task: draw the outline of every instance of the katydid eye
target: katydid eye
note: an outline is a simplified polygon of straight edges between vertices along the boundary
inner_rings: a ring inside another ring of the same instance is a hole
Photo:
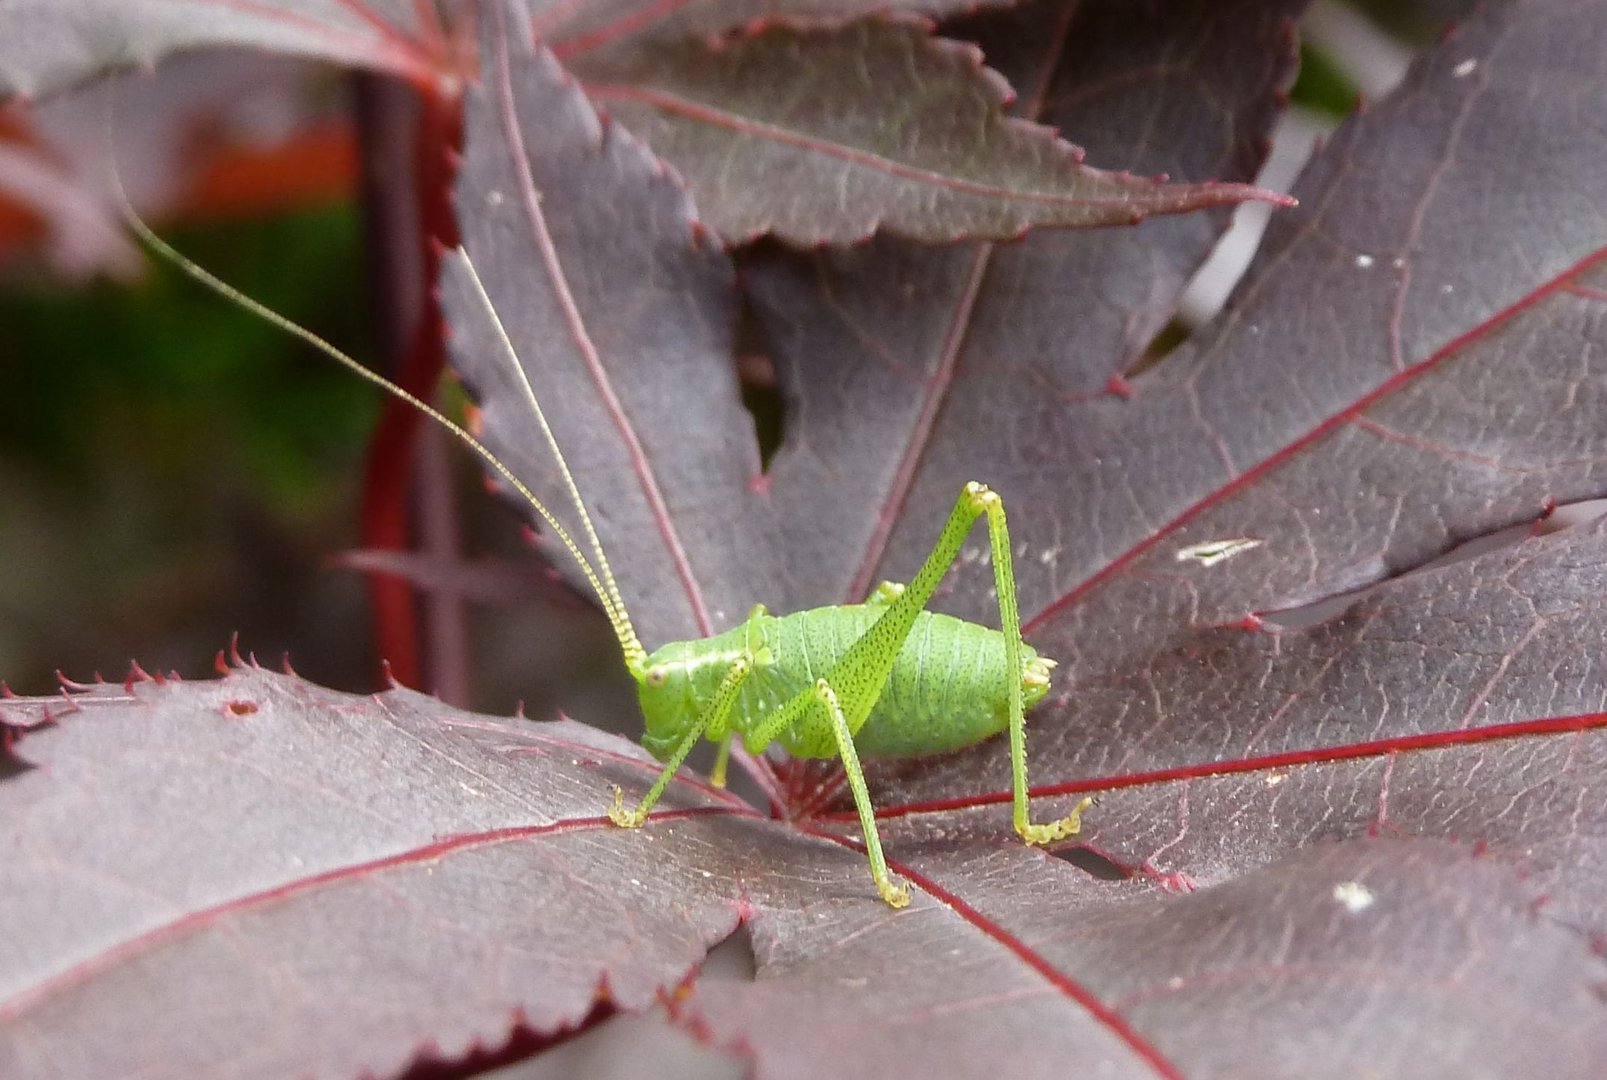
[[[649,685],[655,687],[662,687],[668,680],[669,673],[667,667],[661,665],[649,668],[646,674],[646,680]]]

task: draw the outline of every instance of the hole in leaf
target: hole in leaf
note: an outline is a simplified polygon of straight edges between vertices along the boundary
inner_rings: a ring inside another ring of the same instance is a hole
[[[726,938],[710,949],[699,970],[699,978],[703,980],[750,982],[755,980],[757,963],[747,925],[744,921]]]
[[[1062,860],[1082,870],[1099,881],[1120,881],[1129,879],[1132,875],[1129,871],[1101,853],[1084,846],[1074,846],[1050,851],[1051,856]]]
[[[1134,381],[1219,317],[1259,248],[1274,211],[1268,203],[1248,202],[1233,208],[1230,223],[1177,297],[1175,314],[1123,374]],[[1292,187],[1323,136],[1337,125],[1342,116],[1305,108],[1294,108],[1285,113],[1271,135],[1271,149],[1254,182],[1263,187],[1286,192]]]
[[[1425,563],[1379,581],[1305,603],[1258,613],[1263,623],[1282,629],[1302,629],[1312,627],[1341,615],[1374,591],[1413,576],[1486,555],[1514,546],[1529,539],[1587,525],[1607,515],[1607,499],[1592,499],[1555,507],[1536,520],[1508,526],[1465,540]]]
[[[785,406],[776,364],[773,358],[760,323],[750,304],[744,303],[735,332],[736,368],[742,402],[752,417],[762,470],[767,473],[772,460],[784,437]]]
[[[1531,527],[1535,535],[1546,535],[1590,524],[1607,514],[1607,497],[1558,506]]]
[[[258,710],[258,706],[253,702],[241,700],[235,700],[228,703],[227,708],[230,713],[235,716],[245,716],[255,714]]]
[[[1179,319],[1173,318],[1160,331],[1144,350],[1122,374],[1126,379],[1135,379],[1154,366],[1190,338],[1191,329]]]
[[[745,352],[737,357],[737,369],[742,401],[752,417],[763,470],[767,473],[772,460],[781,443],[783,432],[783,404],[774,362],[767,353]]]

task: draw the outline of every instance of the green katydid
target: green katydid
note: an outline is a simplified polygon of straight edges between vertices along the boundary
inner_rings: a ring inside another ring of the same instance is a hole
[[[178,252],[151,231],[124,203],[129,226],[158,254],[219,294],[300,339],[423,413],[480,456],[527,501],[572,556],[614,628],[628,671],[637,684],[646,728],[641,742],[665,767],[633,809],[625,810],[623,791],[616,786],[608,816],[619,827],[640,827],[699,739],[715,741],[719,749],[711,780],[723,786],[731,739],[739,734],[752,754],[778,742],[796,758],[841,759],[858,813],[873,878],[881,897],[896,909],[910,902],[907,887],[890,879],[859,757],[912,757],[970,746],[1006,729],[1009,733],[1015,831],[1029,844],[1047,843],[1077,834],[1086,797],[1064,819],[1042,824],[1030,821],[1023,714],[1047,693],[1053,661],[1036,654],[1021,638],[1010,542],[1000,496],[978,483],[966,483],[929,557],[907,586],[884,582],[861,604],[832,605],[774,617],[757,605],[742,624],[709,638],[672,642],[649,654],[638,638],[586,506],[509,338],[466,250],[448,253],[450,271],[462,275],[481,302],[554,461],[578,517],[590,554],[506,464],[462,426],[305,328],[241,293]],[[924,609],[978,517],[986,517],[999,607],[1000,630]]]

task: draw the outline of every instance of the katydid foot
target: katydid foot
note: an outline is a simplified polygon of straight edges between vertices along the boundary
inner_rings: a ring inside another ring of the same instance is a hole
[[[893,885],[890,880],[879,878],[876,883],[880,895],[888,905],[896,909],[906,907],[910,902],[910,893],[907,885],[903,884]]]
[[[608,816],[611,822],[618,826],[628,828],[638,828],[644,823],[647,813],[640,807],[626,812],[624,806],[624,797],[622,788],[616,785],[614,789],[614,798],[608,812]]]
[[[1028,845],[1042,845],[1077,835],[1080,831],[1082,813],[1094,805],[1096,801],[1091,797],[1084,797],[1068,816],[1058,821],[1041,824],[1026,822],[1017,825],[1017,832]]]

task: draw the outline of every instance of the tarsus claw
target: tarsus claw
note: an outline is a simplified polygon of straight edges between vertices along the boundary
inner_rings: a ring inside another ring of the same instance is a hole
[[[624,806],[624,798],[622,788],[616,785],[614,789],[614,797],[613,802],[608,812],[609,819],[616,825],[627,828],[635,828],[641,825],[645,816],[633,811],[625,811]]]
[[[1019,830],[1020,834],[1025,842],[1030,845],[1042,845],[1077,835],[1080,831],[1080,819],[1083,812],[1095,804],[1093,797],[1084,797],[1067,817],[1055,822],[1043,824],[1029,823]]]

